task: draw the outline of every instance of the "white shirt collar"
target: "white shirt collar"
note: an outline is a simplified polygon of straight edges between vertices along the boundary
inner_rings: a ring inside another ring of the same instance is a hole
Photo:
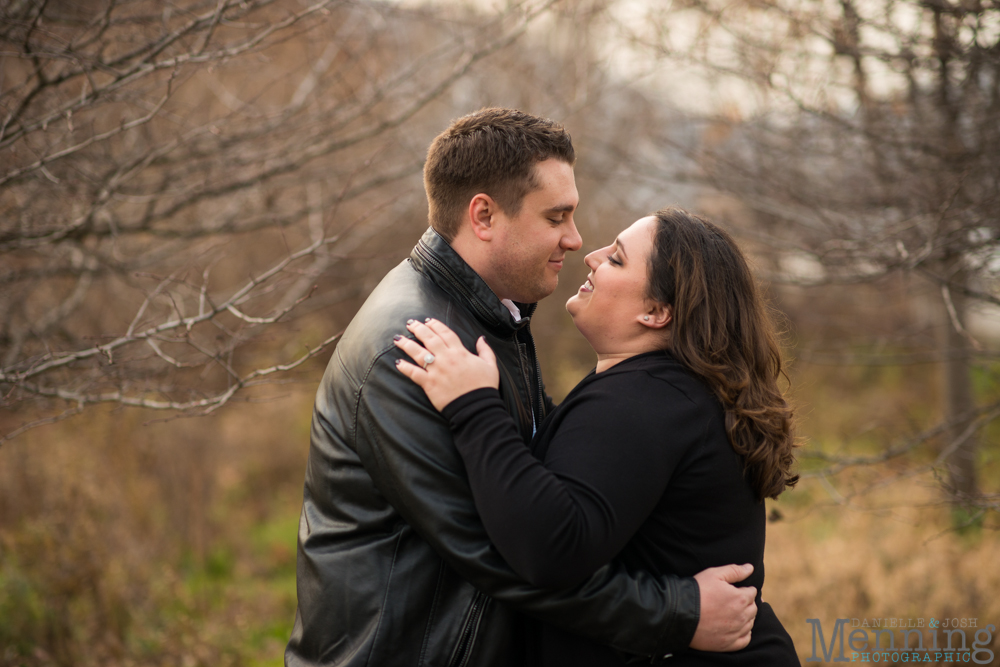
[[[514,318],[515,322],[519,322],[522,318],[518,306],[514,302],[509,299],[501,299],[501,303],[508,309]]]

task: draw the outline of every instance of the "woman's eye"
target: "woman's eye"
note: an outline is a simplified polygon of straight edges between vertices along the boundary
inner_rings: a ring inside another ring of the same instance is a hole
[[[621,261],[612,255],[608,255],[608,261],[614,265],[619,266],[621,265]]]

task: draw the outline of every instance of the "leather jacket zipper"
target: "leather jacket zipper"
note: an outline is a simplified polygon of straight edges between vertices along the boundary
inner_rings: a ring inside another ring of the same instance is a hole
[[[532,436],[535,429],[537,420],[541,418],[535,400],[533,400],[533,392],[531,388],[531,382],[530,371],[528,367],[527,349],[527,345],[516,340],[516,333],[515,336],[515,345],[517,345],[519,366],[521,373],[525,389],[528,393],[529,404],[532,414]]]
[[[529,393],[529,401],[533,415],[533,424],[537,425],[545,417],[544,410],[544,403],[542,398],[544,391],[534,342],[529,329],[528,343],[522,343],[517,340],[517,332],[514,337],[518,350],[518,356],[526,389]],[[533,364],[536,382],[534,392],[530,389],[531,383],[530,372],[528,366],[529,362]],[[530,348],[530,355],[524,351]]]
[[[534,365],[536,384],[536,401],[537,405],[536,420],[540,422],[545,416],[545,407],[543,399],[544,393],[544,387],[542,381],[540,368],[538,363],[536,350],[533,337],[529,335],[528,339],[530,347],[530,358]]]
[[[520,427],[522,433],[529,433],[534,423],[530,405],[526,406],[520,399],[518,394],[517,385],[510,371],[504,363],[498,357],[498,368],[503,374],[511,388],[511,396],[514,402]]]
[[[474,597],[466,623],[463,629],[454,659],[450,663],[451,667],[467,667],[469,662],[482,616],[488,601],[483,593],[477,591]]]

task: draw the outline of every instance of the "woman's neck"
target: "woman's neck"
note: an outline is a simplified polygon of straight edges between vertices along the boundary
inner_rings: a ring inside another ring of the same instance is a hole
[[[604,372],[624,360],[648,352],[665,349],[669,346],[667,334],[661,331],[656,332],[650,331],[643,336],[624,342],[620,341],[616,344],[599,345],[605,348],[616,348],[616,352],[604,351],[598,351],[594,341],[588,340],[597,353],[598,361],[596,369],[597,373]]]
[[[617,353],[607,354],[598,354],[598,362],[596,368],[596,373],[604,372],[624,360],[651,350],[645,350],[643,351],[637,351]]]

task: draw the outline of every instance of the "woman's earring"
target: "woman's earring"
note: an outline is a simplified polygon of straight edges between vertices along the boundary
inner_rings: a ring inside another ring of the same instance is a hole
[[[644,321],[649,321],[650,317],[647,315],[643,317]]]

